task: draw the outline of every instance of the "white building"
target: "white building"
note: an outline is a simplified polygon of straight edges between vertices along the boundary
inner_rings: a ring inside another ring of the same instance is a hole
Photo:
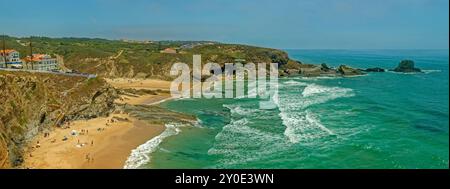
[[[35,70],[48,71],[58,70],[59,68],[58,63],[56,58],[52,58],[50,55],[46,54],[33,54],[33,57],[31,62],[29,56],[26,57],[25,61],[29,62],[28,69],[32,69],[31,68]],[[31,65],[32,63],[32,67]]]
[[[0,68],[22,68],[22,62],[20,59],[20,55],[18,51],[12,49],[8,49],[6,50],[0,50]],[[6,57],[6,61],[5,59]]]

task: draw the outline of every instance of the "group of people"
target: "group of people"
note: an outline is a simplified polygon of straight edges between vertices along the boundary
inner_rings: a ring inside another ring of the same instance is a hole
[[[80,140],[78,138],[77,145],[83,144],[82,143],[80,143]],[[91,140],[91,146],[93,146],[94,145],[94,140]],[[84,143],[83,143],[84,144]]]
[[[86,159],[88,163],[90,163],[94,161],[94,159],[90,154],[89,152],[87,155],[86,153],[85,159]]]
[[[81,129],[81,134],[84,135],[84,134],[88,135],[89,134],[89,130],[87,129]]]

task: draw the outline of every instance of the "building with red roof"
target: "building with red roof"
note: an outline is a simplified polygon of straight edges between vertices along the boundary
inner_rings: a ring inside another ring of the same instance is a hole
[[[13,49],[7,49],[5,50],[0,50],[0,68],[22,68],[22,61],[20,60],[20,56],[19,52]]]

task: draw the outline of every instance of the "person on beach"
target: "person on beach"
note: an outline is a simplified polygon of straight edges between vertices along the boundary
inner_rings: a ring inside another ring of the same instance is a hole
[[[92,147],[94,145],[94,141],[92,139],[91,144]]]

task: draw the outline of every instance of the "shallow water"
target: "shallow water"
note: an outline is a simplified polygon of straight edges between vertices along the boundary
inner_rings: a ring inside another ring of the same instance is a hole
[[[278,108],[273,110],[259,110],[257,99],[188,99],[167,102],[161,105],[172,110],[197,116],[199,120],[199,126],[187,126],[179,127],[179,133],[167,136],[156,146],[151,154],[146,154],[150,159],[140,168],[449,168],[449,94],[448,51],[420,50],[362,50],[358,51],[338,50],[287,50],[291,58],[308,63],[326,63],[332,66],[344,64],[360,68],[374,67],[393,68],[403,59],[411,59],[416,62],[416,66],[425,70],[425,74],[371,73],[365,76],[348,78],[280,78]]]

